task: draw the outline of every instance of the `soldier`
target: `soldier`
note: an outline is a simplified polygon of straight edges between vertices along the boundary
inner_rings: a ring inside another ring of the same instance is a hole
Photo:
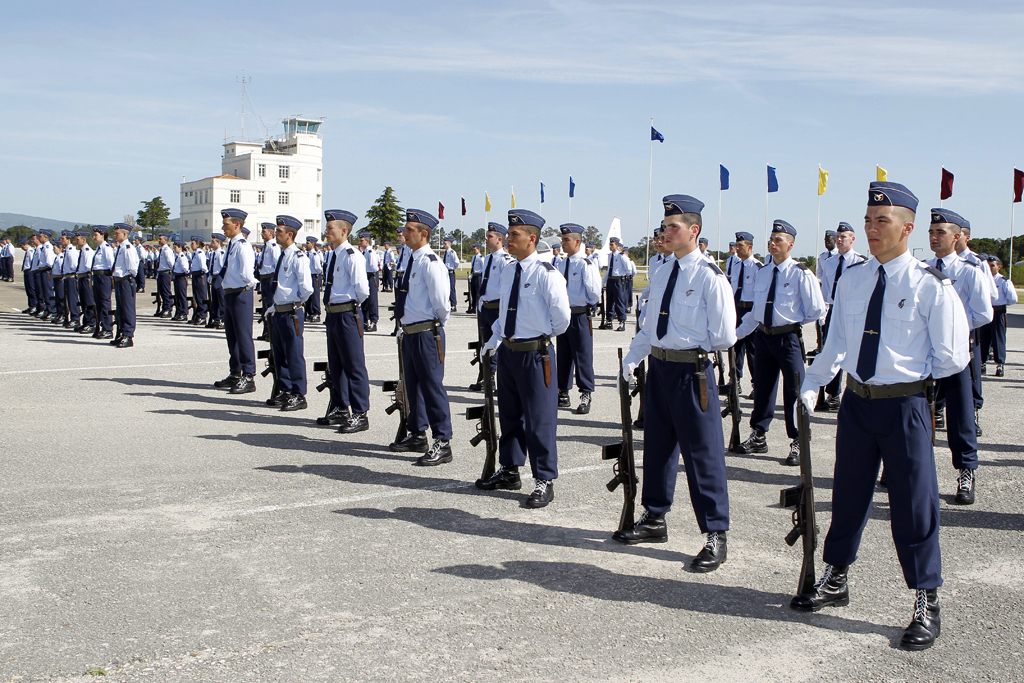
[[[913,258],[906,248],[919,200],[905,187],[896,183],[872,182],[869,189],[865,233],[873,259],[852,266],[841,279],[834,304],[833,323],[822,351],[808,371],[801,390],[801,399],[810,411],[819,387],[830,381],[840,367],[847,372],[847,385],[838,416],[831,524],[824,545],[825,572],[811,590],[792,599],[791,608],[812,613],[830,605],[841,606],[849,604],[848,571],[855,558],[869,514],[881,459],[887,473],[892,535],[907,586],[915,591],[914,615],[899,644],[905,649],[918,650],[930,647],[940,632],[940,612],[937,589],[942,584],[939,539],[939,499],[926,388],[928,377],[944,378],[960,372],[968,363],[967,321],[948,277]]]
[[[133,227],[124,223],[115,223],[113,227],[117,244],[112,271],[112,276],[116,295],[117,337],[109,343],[117,348],[128,348],[134,345],[133,340],[136,323],[136,298],[137,288],[136,279],[139,268],[139,254],[127,239]]]
[[[698,243],[698,247],[700,251],[702,256],[708,261],[717,265],[715,257],[710,253],[709,254],[708,249],[709,243],[707,238],[701,237]]]
[[[13,282],[13,267],[14,253],[10,238],[4,237],[0,239],[0,275],[3,281]]]
[[[45,312],[39,318],[45,320],[57,315],[56,304],[52,275],[52,271],[56,256],[51,241],[53,231],[45,229],[38,232],[39,245],[36,250],[36,266],[38,291],[40,291]]]
[[[364,259],[364,270],[368,285],[369,295],[361,304],[363,317],[363,328],[365,332],[376,332],[379,317],[378,294],[378,275],[379,261],[376,251],[372,246],[372,233],[366,231],[359,233],[359,248]]]
[[[158,252],[155,260],[156,264],[157,277],[158,305],[153,317],[172,318],[171,310],[173,305],[172,290],[172,270],[175,264],[175,257],[173,249],[168,243],[170,235],[162,231],[158,236]]]
[[[749,312],[753,309],[754,285],[757,272],[764,265],[753,256],[753,234],[744,231],[736,233],[736,255],[737,261],[734,265],[730,279],[734,295],[737,323]],[[742,378],[745,358],[752,378],[754,376],[755,348],[752,338],[738,339],[735,346],[735,355],[738,379]],[[749,398],[754,398],[754,388],[752,380],[752,390]]]
[[[468,312],[475,312],[477,309],[477,303],[479,296],[480,283],[482,279],[484,263],[485,258],[482,253],[482,246],[478,243],[473,243],[472,246],[473,255],[471,260],[469,284],[469,303]]]
[[[51,269],[51,273],[53,284],[55,310],[49,322],[54,325],[59,325],[63,323],[66,312],[64,297],[64,290],[62,270],[64,257],[63,250],[63,244],[60,242],[53,243],[54,259],[53,265]]]
[[[514,260],[503,247],[508,228],[499,223],[489,221],[485,238],[485,244],[489,252],[483,266],[480,289],[477,304],[477,321],[478,341],[482,345],[490,338],[493,326],[499,315],[501,288],[501,274],[504,268]],[[472,391],[480,391],[484,388],[482,382],[484,369],[481,363],[480,372],[477,381],[468,388]],[[496,369],[497,350],[491,357],[491,368],[492,372]]]
[[[616,237],[611,237],[609,243],[610,252],[609,263],[604,279],[604,286],[607,291],[606,304],[609,308],[607,318],[610,322],[613,318],[619,322],[618,331],[625,331],[626,314],[628,301],[632,295],[631,291],[627,291],[627,284],[635,268],[631,260],[627,258],[623,251],[621,240]]]
[[[826,229],[824,237],[824,242],[825,250],[818,257],[816,263],[816,277],[821,281],[823,277],[823,271],[824,263],[839,252],[836,246],[838,235],[836,230]]]
[[[318,247],[316,236],[307,236],[306,241],[306,255],[309,260],[313,289],[313,294],[305,301],[307,323],[319,323],[321,319],[321,311],[320,294],[323,284],[324,258]]]
[[[174,259],[171,272],[173,281],[174,314],[171,321],[183,321],[187,320],[188,302],[187,298],[188,287],[189,261],[184,251],[184,243],[176,240],[173,245],[173,251]]]
[[[208,276],[210,283],[210,319],[205,327],[219,330],[223,328],[222,315],[224,294],[221,274],[224,267],[224,253],[223,244],[226,239],[225,235],[221,233],[213,233],[211,237],[211,247]]]
[[[457,312],[456,284],[455,273],[460,264],[460,260],[458,255],[452,247],[452,239],[444,239],[444,247],[443,262],[448,272],[450,287],[450,295],[451,313]]]
[[[395,254],[391,248],[391,242],[385,241],[383,246],[384,250],[382,261],[382,286],[381,291],[385,292],[389,292],[393,291],[394,279],[394,272],[396,263]]]
[[[275,316],[270,326],[279,392],[266,401],[267,406],[280,406],[281,411],[297,411],[308,407],[305,397],[307,386],[306,364],[304,357],[304,302],[313,292],[308,258],[299,248],[295,241],[298,231],[302,229],[302,222],[292,216],[280,215],[275,218],[277,223],[275,239],[280,249],[274,275],[275,282],[273,306],[266,314]]]
[[[190,270],[194,307],[192,319],[188,323],[192,325],[206,325],[208,310],[208,295],[207,282],[208,264],[203,241],[201,236],[191,236],[191,243],[193,252],[190,258]]]
[[[81,309],[76,275],[78,268],[80,257],[78,250],[74,245],[75,233],[66,230],[62,236],[62,245],[64,249],[64,258],[62,263],[61,274],[64,282],[63,289],[69,318],[64,322],[64,327],[70,329],[80,328]]]
[[[78,264],[75,274],[79,300],[83,315],[81,324],[74,328],[75,332],[82,334],[93,334],[96,329],[96,309],[93,294],[91,275],[93,265],[94,251],[88,243],[89,231],[83,230],[75,232],[75,238],[79,253]]]
[[[97,246],[92,260],[92,286],[97,315],[97,323],[93,336],[97,339],[113,339],[112,327],[113,323],[111,312],[112,284],[111,278],[114,262],[114,252],[107,240],[109,230],[107,226],[99,225],[93,227],[93,239]]]
[[[554,499],[553,481],[557,478],[557,388],[550,380],[557,370],[551,339],[566,332],[571,317],[565,281],[551,263],[535,254],[545,220],[536,213],[526,210],[509,210],[508,249],[515,261],[502,270],[499,315],[492,328],[492,335],[482,350],[491,352],[501,346],[501,360],[497,367],[497,398],[500,429],[498,469],[490,478],[476,480],[476,486],[483,490],[519,490],[522,486],[518,469],[529,459],[536,486],[525,502],[527,508],[542,508]]]
[[[140,236],[137,236],[134,241],[134,246],[139,262],[139,266],[136,275],[136,283],[137,293],[145,293],[146,261],[147,251]]]
[[[22,238],[17,245],[23,250],[23,257],[21,266],[23,281],[27,299],[28,307],[21,312],[28,314],[34,314],[38,307],[38,302],[35,284],[35,279],[31,274],[32,263],[35,255],[35,247],[30,242],[30,238]]]
[[[256,357],[252,334],[253,330],[253,289],[257,281],[254,266],[255,260],[253,248],[247,239],[247,230],[243,227],[247,213],[238,209],[226,209],[221,211],[222,219],[222,231],[228,242],[219,276],[222,285],[224,298],[222,312],[229,357],[229,374],[225,379],[215,382],[215,387],[228,389],[233,394],[251,393],[256,391],[254,379]]]
[[[732,241],[729,244],[729,250],[725,265],[725,273],[731,282],[732,276],[732,268],[739,265],[740,261],[736,254],[737,248],[736,242]]]
[[[974,504],[975,498],[976,470],[978,466],[977,445],[977,413],[972,396],[972,382],[975,369],[972,363],[960,372],[945,377],[938,382],[935,409],[946,414],[947,440],[952,453],[953,466],[958,470],[957,493],[954,500],[959,504]],[[930,247],[936,256],[927,263],[949,278],[963,306],[970,331],[980,329],[993,320],[993,310],[986,279],[990,277],[956,254],[954,245],[964,222],[963,217],[949,209],[937,208],[931,210],[931,222],[928,232]],[[975,346],[972,353],[978,353]]]
[[[1004,367],[1006,351],[1006,330],[1007,326],[1006,311],[1008,305],[1015,305],[1018,301],[1018,297],[1015,287],[1000,273],[1001,261],[997,256],[989,255],[988,264],[994,279],[996,290],[996,298],[993,304],[994,317],[992,322],[981,329],[981,364],[982,374],[986,373],[986,364],[991,356],[996,364],[995,377],[1001,377],[1005,375]]]
[[[325,320],[329,366],[336,404],[330,412],[316,421],[322,425],[339,425],[339,433],[349,434],[368,430],[369,384],[364,351],[362,323],[360,319],[359,306],[370,294],[369,282],[365,274],[365,259],[348,243],[348,237],[357,219],[354,213],[342,210],[325,210],[326,240],[331,248],[325,265],[326,281],[324,292]]]
[[[987,288],[990,301],[995,301],[996,296],[995,283],[987,266],[968,246],[971,236],[970,222],[964,219],[961,231],[956,237],[954,248],[958,256],[977,269],[983,276],[982,281]],[[982,436],[979,415],[983,402],[980,344],[980,337],[978,329],[973,329],[971,335],[972,353],[971,357],[972,373],[972,391],[975,409],[976,425],[976,433],[978,437]]]
[[[275,279],[274,275],[281,248],[275,241],[276,223],[262,222],[261,227],[261,236],[264,242],[259,258],[258,273],[262,310],[260,321],[263,325],[262,331],[257,340],[270,342],[267,317],[274,298]]]
[[[752,432],[749,438],[733,450],[743,454],[769,452],[765,436],[773,419],[780,371],[782,373],[784,406],[787,435],[791,440],[790,451],[785,463],[791,466],[800,465],[799,436],[795,419],[795,404],[804,372],[802,326],[823,317],[825,310],[819,283],[807,268],[790,257],[796,234],[795,228],[784,220],[775,219],[767,251],[772,255],[772,262],[759,269],[755,277],[753,309],[746,313],[736,331],[737,339],[743,339],[753,334],[756,361],[752,374],[755,396],[750,421]]]
[[[551,246],[552,254],[550,262],[560,271],[562,270],[562,265],[566,258],[562,251],[560,244],[554,244]]]
[[[411,260],[412,250],[406,245],[404,231],[399,231],[398,236],[398,240],[399,244],[396,257],[395,300],[394,298],[396,314],[393,316],[395,321],[395,326],[391,336],[396,336],[400,327],[400,323],[397,314],[397,308],[399,300],[403,295],[398,285],[401,281],[408,264]]]
[[[451,443],[452,429],[449,398],[443,385],[445,337],[444,327],[450,315],[449,281],[445,266],[429,246],[431,231],[436,228],[439,220],[424,210],[410,209],[406,211],[405,241],[411,253],[396,296],[396,318],[401,326],[400,350],[405,371],[404,392],[408,415],[407,421],[408,435],[405,439],[390,444],[389,449],[394,452],[412,452],[425,453],[414,463],[421,466],[435,466],[452,461]],[[434,440],[428,450],[426,433],[429,424]]]
[[[600,276],[597,270],[584,259],[581,253],[583,227],[577,224],[567,223],[560,226],[561,246],[566,255],[561,265],[555,266],[566,281],[570,315],[569,323],[566,331],[557,337],[558,408],[571,408],[569,390],[572,386],[573,368],[581,397],[575,413],[582,415],[590,413],[591,395],[595,388],[593,361],[593,339],[591,311],[600,299]]]
[[[825,263],[818,269],[822,274],[821,289],[828,312],[821,327],[822,343],[826,340],[832,317],[832,307],[838,282],[844,272],[854,264],[867,260],[867,258],[852,249],[856,236],[852,226],[845,222],[840,222],[836,232],[837,236],[834,242],[836,246],[836,255],[827,259]],[[842,376],[841,369],[825,387],[826,403],[823,409],[832,412],[837,412],[839,408],[839,393]]]
[[[666,516],[673,504],[679,459],[682,454],[694,514],[707,541],[689,565],[696,572],[712,572],[727,560],[728,495],[721,414],[714,389],[715,381],[709,354],[735,344],[735,313],[728,281],[716,265],[707,261],[698,246],[704,203],[688,195],[672,195],[662,198],[665,211],[664,246],[674,255],[653,275],[650,300],[658,306],[657,316],[651,310],[622,363],[623,380],[629,382],[637,365],[650,354],[650,366],[646,381],[644,472],[642,500],[644,511],[632,530],[613,533],[613,539],[621,543],[668,542]]]

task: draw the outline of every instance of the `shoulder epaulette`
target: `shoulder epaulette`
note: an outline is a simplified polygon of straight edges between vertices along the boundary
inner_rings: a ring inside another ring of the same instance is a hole
[[[795,266],[799,269],[804,271],[808,270],[807,266],[802,263],[798,262],[795,262]]]
[[[556,267],[552,264],[548,262],[542,262],[542,266],[546,269],[550,271],[557,271]]]
[[[717,275],[724,275],[723,271],[719,268],[716,264],[709,261],[705,260],[705,264],[714,271]]]
[[[857,262],[850,265],[849,268],[857,267],[858,266],[862,265],[868,261],[867,257],[862,257],[863,260]]]
[[[947,280],[949,279],[947,275],[941,271],[934,267],[926,265],[922,263],[925,270],[933,275],[941,281]]]
[[[350,246],[347,250],[347,253],[350,255],[354,255],[355,253],[355,249],[351,247]]]
[[[868,260],[869,260],[867,256],[860,254],[857,257],[861,260],[857,262],[857,264],[853,264],[851,265],[856,265],[867,261]]]
[[[437,256],[434,254],[428,254],[427,257],[431,262],[437,262],[438,260]]]

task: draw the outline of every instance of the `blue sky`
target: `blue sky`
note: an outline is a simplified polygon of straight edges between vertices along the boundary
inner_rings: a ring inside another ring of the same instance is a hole
[[[178,183],[218,173],[224,135],[240,134],[239,76],[251,77],[250,100],[272,134],[286,115],[324,116],[324,204],[363,213],[388,184],[404,205],[432,209],[442,200],[449,213],[446,228],[457,228],[460,195],[468,200],[467,231],[484,225],[483,194],[489,191],[497,220],[508,207],[510,186],[516,186],[517,206],[538,209],[540,181],[548,186],[543,215],[556,224],[567,220],[569,175],[577,182],[571,218],[606,231],[613,216],[621,217],[626,240],[634,244],[647,230],[650,116],[667,141],[654,147],[654,215],[662,194],[685,192],[705,201],[705,233],[715,248],[718,225],[718,163],[731,170],[731,189],[723,194],[723,242],[735,230],[751,230],[763,251],[766,163],[777,167],[781,191],[771,196],[770,217],[783,217],[799,229],[796,254],[814,253],[818,163],[832,174],[820,207],[822,231],[844,219],[859,228],[876,163],[920,196],[923,209],[937,205],[941,166],[956,174],[953,198],[944,204],[971,219],[977,236],[1008,237],[1013,166],[1024,166],[1021,133],[1024,8],[1012,2],[608,2],[344,2],[309,8],[269,2],[37,3],[7,7],[0,56],[0,210],[68,220],[110,223],[138,210],[140,201],[161,194],[177,216]],[[912,246],[927,247],[923,223],[912,237]],[[249,112],[246,135],[257,133],[257,118]]]

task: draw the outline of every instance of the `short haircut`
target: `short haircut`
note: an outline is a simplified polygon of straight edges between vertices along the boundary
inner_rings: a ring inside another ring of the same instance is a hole
[[[293,234],[297,234],[298,228],[289,225],[283,224],[276,227],[284,228],[285,232]]]
[[[916,217],[916,212],[906,207],[898,206],[894,206],[893,209],[894,214],[898,216],[904,223],[914,222]]]

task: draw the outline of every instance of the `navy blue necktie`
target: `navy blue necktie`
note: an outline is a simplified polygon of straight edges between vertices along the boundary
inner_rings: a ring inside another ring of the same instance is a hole
[[[838,264],[831,292],[830,299],[831,297],[834,303],[835,300],[836,291],[838,280],[841,275],[843,270],[843,266],[845,259],[841,256]]]
[[[482,297],[486,294],[491,262],[493,255],[493,253],[487,256],[487,258],[485,263],[483,276],[481,285],[480,290],[480,297]]]
[[[227,248],[225,251],[225,256],[223,264],[219,274],[219,277],[223,278],[226,272],[228,265],[228,261],[230,254],[230,250],[233,242],[229,240]]]
[[[332,250],[328,258],[328,274],[325,283],[324,296],[323,300],[325,305],[329,303],[334,274],[334,263],[336,256]]]
[[[510,294],[504,327],[504,335],[506,339],[511,339],[515,336],[516,324],[517,310],[522,269],[521,263],[517,263],[515,274]]]
[[[943,262],[942,258],[938,258],[937,261],[937,268],[939,272],[943,272]]]
[[[396,320],[400,325],[404,314],[405,303],[408,293],[409,284],[413,262],[411,255],[399,286],[399,290],[396,294],[396,301],[395,306]]]
[[[672,271],[669,277],[666,290],[662,298],[656,330],[658,340],[663,338],[667,333],[670,305],[680,268],[678,260],[674,262]]]
[[[778,267],[773,265],[773,272],[771,284],[768,293],[764,311],[764,316],[763,325],[768,328],[772,327],[773,317],[773,302],[775,297],[778,274]]]
[[[742,300],[741,295],[743,290],[745,269],[745,260],[741,264],[741,269],[739,273],[739,280],[735,297],[737,303]]]
[[[857,365],[857,374],[862,382],[866,382],[875,375],[880,336],[882,306],[885,290],[885,272],[881,265],[878,269],[878,278],[869,302]]]
[[[279,253],[273,277],[273,284],[276,286],[278,282],[278,276],[283,260],[285,254],[283,249],[280,253]]]

